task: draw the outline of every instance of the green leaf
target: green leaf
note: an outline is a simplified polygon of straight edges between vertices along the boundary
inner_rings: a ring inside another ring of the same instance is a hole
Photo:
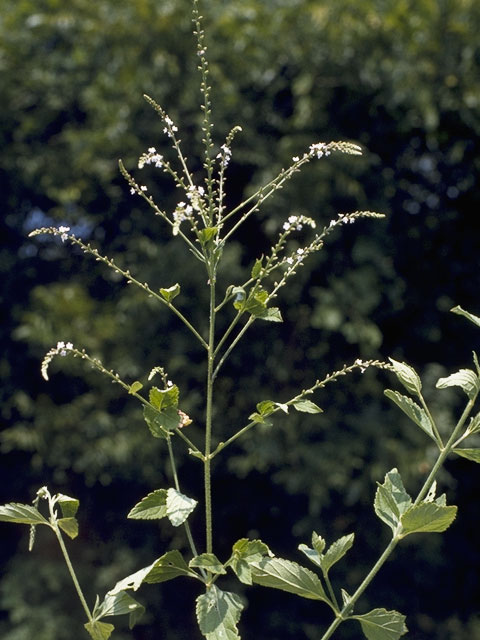
[[[232,552],[232,556],[229,562],[232,569],[242,583],[249,585],[253,583],[252,578],[252,574],[249,562],[259,561],[266,555],[272,555],[267,545],[259,540],[249,540],[245,538],[239,540],[233,545]]]
[[[256,407],[258,412],[262,417],[271,414],[275,408],[275,404],[273,401],[267,400],[266,401],[262,401],[258,403],[257,403]]]
[[[300,399],[292,402],[292,406],[299,412],[311,413],[312,414],[321,413],[324,411],[320,407],[313,402],[309,400],[305,399]]]
[[[426,412],[410,398],[392,390],[386,389],[384,392],[385,396],[391,400],[414,422],[434,440],[436,441],[431,422]]]
[[[422,385],[419,377],[415,370],[410,366],[404,363],[396,361],[390,357],[389,359],[394,372],[399,380],[409,393],[419,396],[421,392]]]
[[[174,431],[181,423],[181,419],[177,408],[172,406],[160,411],[145,405],[143,409],[144,418],[153,436],[159,438],[167,438],[167,432]]]
[[[129,628],[132,629],[145,611],[145,607],[138,602],[123,590],[115,593],[108,592],[105,597],[102,603],[96,605],[93,611],[93,616],[95,620],[99,620],[104,617],[119,615],[129,614]]]
[[[440,378],[435,387],[442,389],[453,386],[460,386],[469,398],[470,400],[474,400],[480,389],[480,380],[476,373],[469,369],[462,369],[457,372],[445,378]]]
[[[262,270],[263,258],[258,258],[255,262],[252,268],[251,273],[251,278],[253,279],[257,279],[260,274]]]
[[[114,625],[97,621],[93,621],[83,625],[93,640],[108,640],[114,630]]]
[[[178,408],[179,390],[176,385],[173,385],[165,390],[161,390],[156,387],[151,387],[149,394],[149,399],[154,408],[158,409],[160,411],[170,407]]]
[[[251,314],[258,318],[266,321],[277,322],[282,323],[283,319],[279,308],[275,307],[265,308],[265,310],[260,313],[256,314]]]
[[[150,567],[142,581],[150,584],[164,582],[180,576],[193,577],[198,577],[196,573],[189,569],[181,553],[177,550],[173,550],[168,552],[155,561]]]
[[[128,392],[129,394],[133,395],[139,391],[143,388],[143,384],[141,382],[137,381],[136,381],[131,384],[129,389]]]
[[[57,523],[61,530],[63,531],[72,539],[76,538],[78,534],[78,523],[75,517],[69,517],[67,518],[62,518],[57,521]]]
[[[265,557],[261,560],[250,564],[252,571],[252,579],[255,584],[278,589],[292,593],[308,599],[321,600],[330,604],[319,578],[316,574],[294,562],[278,558]]]
[[[412,502],[410,497],[406,492],[400,475],[396,469],[393,469],[386,474],[384,484],[378,486],[375,498],[374,505],[375,511],[378,517],[391,527],[394,533],[399,523],[401,515],[410,507]]]
[[[465,317],[475,324],[480,327],[480,317],[474,315],[466,311],[460,306],[453,307],[450,311],[456,314],[461,315]]]
[[[199,596],[196,601],[196,612],[198,624],[201,632],[208,640],[241,640],[238,633],[237,624],[244,606],[240,598],[235,594],[230,592],[222,591],[213,584],[205,594]]]
[[[201,244],[205,247],[211,244],[211,241],[214,239],[218,232],[218,227],[208,227],[199,231],[199,239]]]
[[[167,516],[173,526],[179,526],[185,521],[197,505],[197,501],[184,495],[175,489],[171,488],[167,490],[167,498],[166,502],[167,512]]]
[[[453,449],[453,452],[458,455],[462,457],[466,458],[477,463],[480,463],[480,449],[475,449],[469,448],[471,449]]]
[[[457,506],[441,506],[435,502],[423,502],[418,505],[410,507],[401,517],[402,531],[402,537],[413,533],[424,532],[435,532],[439,533],[445,531],[450,525],[456,517],[457,510]]]
[[[396,611],[388,611],[384,609],[375,609],[364,615],[351,616],[360,622],[361,627],[364,634],[368,640],[396,640],[408,632],[405,622],[405,616]]]
[[[312,531],[312,546],[320,555],[324,550],[326,545],[326,541],[314,531],[313,533]]]
[[[55,502],[59,504],[64,518],[74,517],[78,511],[79,505],[79,500],[62,494],[58,494],[55,498]]]
[[[326,574],[333,565],[337,563],[347,552],[352,547],[355,535],[352,533],[340,538],[331,545],[325,553],[322,562],[322,569]]]
[[[15,503],[9,503],[0,507],[0,521],[33,525],[44,524],[49,525],[48,521],[46,520],[36,508],[30,505]]]
[[[177,283],[172,286],[168,288],[160,288],[160,293],[165,300],[169,303],[180,294],[181,286]]]
[[[161,519],[167,515],[167,508],[166,504],[167,500],[167,489],[159,489],[150,493],[134,506],[128,514],[126,518],[137,519],[143,519],[147,520],[154,519]]]
[[[189,563],[189,567],[194,568],[203,568],[215,574],[225,574],[226,571],[223,565],[213,553],[203,553],[198,556],[194,557]]]
[[[316,565],[321,568],[322,566],[322,554],[302,543],[298,545],[298,549],[306,555],[308,559]]]
[[[276,322],[283,322],[279,308],[267,308],[266,304],[268,299],[268,292],[258,287],[251,292],[246,300],[237,294],[237,297],[233,304],[236,309],[240,311],[246,311],[256,318]]]

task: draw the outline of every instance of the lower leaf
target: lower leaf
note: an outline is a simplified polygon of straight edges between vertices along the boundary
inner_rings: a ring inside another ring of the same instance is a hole
[[[213,584],[206,592],[197,598],[196,605],[196,611],[197,619],[201,633],[209,640],[240,640],[237,625],[244,606],[240,598],[234,593],[222,591]]]
[[[408,631],[405,622],[405,616],[396,611],[388,611],[384,609],[375,609],[366,614],[352,617],[360,622],[361,627],[364,634],[368,640],[397,640]]]

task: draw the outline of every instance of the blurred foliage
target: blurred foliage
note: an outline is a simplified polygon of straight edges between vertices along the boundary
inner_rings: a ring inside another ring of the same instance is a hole
[[[118,172],[117,159],[133,170],[139,155],[152,144],[168,153],[159,120],[141,97],[144,92],[158,100],[180,127],[184,150],[199,173],[199,84],[188,0],[70,0],[4,0],[0,20],[0,72],[3,80],[0,113],[1,283],[1,501],[29,501],[42,483],[81,498],[81,537],[72,545],[92,598],[162,553],[173,542],[171,529],[124,520],[131,506],[148,491],[171,482],[162,444],[151,440],[137,404],[79,361],[54,362],[49,385],[39,377],[42,355],[60,339],[70,340],[131,380],[144,380],[152,367],[162,364],[182,390],[182,407],[193,419],[191,438],[199,437],[203,412],[203,355],[176,319],[87,257],[51,238],[30,240],[26,234],[38,225],[63,224],[157,288],[182,282],[181,309],[202,326],[205,307],[205,282],[186,250],[129,191]],[[478,312],[478,234],[480,118],[480,4],[474,0],[336,0],[225,0],[204,5],[218,145],[233,125],[241,124],[228,174],[229,204],[235,204],[316,140],[352,139],[368,148],[362,159],[333,158],[311,165],[288,185],[258,218],[246,224],[225,254],[225,285],[238,284],[290,213],[306,213],[324,224],[338,212],[367,209],[388,213],[386,222],[363,221],[340,231],[306,266],[278,301],[286,322],[280,326],[254,325],[217,380],[217,437],[225,439],[253,409],[251,398],[285,400],[319,377],[356,358],[393,357],[406,360],[423,372],[427,388],[453,368],[467,365],[478,333],[447,311],[454,303]],[[315,399],[326,411],[320,416],[290,415],[279,418],[271,429],[252,431],[216,470],[216,533],[220,558],[240,536],[259,535],[278,553],[297,559],[295,549],[315,529],[330,539],[354,530],[358,533],[351,566],[344,567],[344,583],[358,584],[386,536],[371,513],[375,484],[387,469],[398,465],[407,485],[418,486],[433,459],[427,441],[382,398],[386,377],[368,372],[320,391]],[[451,502],[460,504],[459,521],[442,537],[406,544],[365,596],[365,605],[394,607],[406,614],[413,639],[469,640],[479,634],[478,608],[480,555],[475,530],[477,472],[464,461],[451,461],[441,478]],[[55,550],[46,539],[30,556],[14,527],[2,527],[0,633],[5,640],[66,639],[82,614]],[[317,638],[323,613],[316,605],[258,588],[246,594],[252,604],[241,623],[267,637]],[[192,600],[188,585],[178,582],[170,589],[152,588],[139,593],[150,613],[136,631],[118,636],[147,640],[163,634],[172,639],[196,635],[194,617],[185,619],[185,603]],[[165,176],[152,170],[143,177],[153,195],[168,208],[176,205],[178,195]],[[435,413],[448,426],[457,410],[455,391],[431,396]],[[181,468],[184,493],[201,499],[200,468],[190,461]],[[196,514],[191,525],[201,540],[201,515]],[[415,557],[414,575],[404,570]]]

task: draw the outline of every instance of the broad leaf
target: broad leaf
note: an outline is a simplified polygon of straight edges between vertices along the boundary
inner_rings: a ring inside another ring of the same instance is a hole
[[[97,621],[93,621],[85,624],[84,626],[87,631],[92,639],[93,640],[108,640],[114,630],[114,625]]]
[[[337,563],[347,552],[352,547],[354,540],[354,533],[347,535],[340,538],[331,545],[325,553],[322,562],[322,569],[326,574],[333,565]]]
[[[175,298],[180,294],[180,290],[181,290],[180,286],[178,283],[168,288],[160,288],[160,293],[165,300],[170,303]]]
[[[396,611],[388,611],[384,609],[375,609],[366,614],[352,617],[360,622],[361,627],[364,634],[368,640],[396,640],[408,632],[405,622],[405,616]]]
[[[15,503],[9,503],[0,507],[0,521],[33,525],[44,524],[49,525],[48,522],[36,508],[30,505]]]
[[[240,598],[234,593],[222,591],[213,584],[205,594],[198,597],[196,603],[196,612],[198,624],[201,632],[208,640],[241,640],[238,633],[237,624],[244,606]]]
[[[319,578],[316,574],[294,562],[278,558],[265,557],[261,561],[251,563],[252,575],[252,580],[256,584],[289,592],[305,598],[324,601],[330,604]]]
[[[203,247],[204,246],[209,246],[212,240],[214,239],[218,232],[218,227],[208,227],[199,231],[199,239]]]
[[[429,435],[432,439],[436,441],[431,422],[426,412],[410,398],[399,393],[388,389],[384,391],[384,395],[394,402],[406,415]]]
[[[149,394],[150,403],[158,410],[163,410],[169,407],[178,407],[179,395],[179,388],[175,385],[173,385],[165,390],[161,390],[156,387],[151,387]]]
[[[78,511],[79,505],[79,500],[62,494],[58,494],[55,498],[55,502],[59,504],[64,518],[74,517]]]
[[[324,411],[320,407],[313,402],[309,400],[305,399],[300,399],[292,403],[293,407],[299,412],[311,413],[312,414],[321,413]]]
[[[469,369],[462,369],[457,372],[445,378],[442,378],[437,381],[436,387],[442,389],[453,386],[460,386],[463,390],[471,400],[475,398],[480,389],[480,380],[476,373]]]
[[[397,469],[393,469],[386,474],[384,484],[378,486],[375,498],[374,505],[375,511],[378,517],[391,527],[394,533],[399,523],[401,515],[410,507],[412,502],[410,497],[406,492],[402,481]]]
[[[108,592],[101,604],[96,604],[93,612],[93,616],[97,621],[104,617],[129,614],[129,627],[132,629],[145,611],[145,607],[138,602],[123,590],[115,593]]]
[[[422,503],[409,509],[401,516],[402,532],[402,537],[413,533],[424,532],[435,532],[439,533],[445,531],[450,525],[456,517],[457,510],[457,506],[441,506],[436,502],[422,502]]]
[[[167,515],[167,508],[166,504],[167,500],[167,489],[159,489],[150,493],[132,508],[127,517],[133,519],[144,519],[148,520],[153,519],[161,519]]]
[[[72,539],[76,538],[78,534],[78,523],[75,517],[69,517],[67,518],[62,518],[57,521],[57,523],[61,530],[63,531]]]
[[[232,552],[232,556],[229,562],[232,569],[242,583],[250,585],[253,583],[252,576],[252,572],[249,563],[259,561],[266,555],[272,556],[268,546],[259,540],[249,540],[245,538],[239,540],[233,545]]]
[[[257,403],[256,407],[258,412],[261,416],[265,416],[271,414],[275,408],[275,404],[273,401],[267,400],[266,401],[262,401],[258,403]]]
[[[226,571],[223,565],[213,553],[203,553],[198,556],[194,557],[189,563],[189,567],[194,568],[202,568],[216,574],[225,574]]]
[[[466,311],[460,306],[457,306],[453,308],[452,307],[451,312],[452,312],[465,317],[475,324],[480,327],[480,317],[474,315]]]
[[[409,393],[419,396],[421,392],[422,385],[419,377],[415,370],[410,366],[404,363],[396,361],[390,357],[389,359],[394,372],[399,380]]]
[[[266,321],[277,322],[281,323],[283,320],[280,309],[276,307],[269,308],[265,308],[265,310],[260,313],[256,314],[251,314],[258,318]]]
[[[322,554],[302,543],[303,544],[299,544],[298,549],[305,554],[308,559],[316,565],[321,568],[322,566],[322,562],[323,554]]]
[[[477,463],[480,463],[480,449],[453,449],[453,452],[458,455],[468,459]]]
[[[161,411],[159,411],[148,406],[144,406],[143,410],[144,418],[153,436],[159,438],[167,438],[167,432],[173,431],[181,425],[181,418],[176,407],[171,406]]]
[[[167,516],[173,526],[179,526],[186,520],[197,504],[197,501],[184,495],[175,489],[171,488],[167,492],[166,509],[167,507]]]

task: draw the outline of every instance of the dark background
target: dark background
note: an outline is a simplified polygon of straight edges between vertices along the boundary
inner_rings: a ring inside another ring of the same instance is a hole
[[[189,437],[201,442],[204,368],[199,350],[175,318],[92,259],[48,236],[30,239],[27,234],[37,226],[64,224],[157,289],[181,282],[180,309],[203,328],[207,309],[205,278],[188,252],[141,200],[133,197],[118,171],[118,157],[133,171],[139,155],[152,145],[172,159],[159,119],[141,97],[145,92],[161,103],[178,126],[183,147],[201,181],[197,59],[187,0],[70,0],[4,0],[0,17],[1,309],[1,502],[30,502],[41,485],[80,498],[80,536],[68,546],[91,603],[121,579],[172,548],[185,546],[183,532],[163,524],[125,520],[130,507],[151,490],[172,484],[165,448],[150,436],[137,402],[80,362],[68,358],[52,363],[50,384],[39,376],[42,357],[59,340],[72,341],[129,380],[145,380],[151,368],[162,364],[181,389],[183,408],[194,420]],[[356,357],[406,360],[422,374],[426,397],[445,434],[463,409],[461,390],[435,391],[436,379],[470,364],[480,336],[476,327],[448,311],[456,303],[479,315],[479,276],[480,6],[475,0],[393,1],[224,0],[203,3],[214,107],[214,139],[219,146],[232,126],[241,124],[228,173],[229,205],[237,203],[317,141],[353,140],[366,148],[363,157],[335,156],[310,164],[236,235],[225,255],[220,287],[244,282],[255,259],[264,252],[289,214],[309,214],[321,227],[339,212],[366,209],[386,213],[384,221],[367,220],[339,229],[278,297],[284,324],[255,323],[217,381],[216,438],[229,437],[261,399],[284,400]],[[355,530],[356,544],[332,575],[335,585],[353,592],[388,540],[386,528],[372,513],[376,483],[395,465],[412,495],[418,491],[436,454],[423,434],[383,398],[383,388],[398,384],[382,371],[348,377],[314,395],[323,415],[294,414],[276,419],[272,428],[254,430],[215,464],[214,522],[217,556],[226,560],[235,539],[260,536],[276,554],[304,563],[296,547],[316,530],[330,541]],[[404,612],[414,640],[470,640],[479,634],[478,466],[463,459],[451,459],[440,475],[440,488],[460,512],[445,535],[412,536],[403,543],[358,605],[359,614],[377,606]],[[28,527],[1,524],[0,636],[6,640],[66,640],[85,622],[54,537],[41,530],[33,553],[27,554]],[[327,607],[258,586],[247,591],[248,606],[239,625],[244,637],[319,639],[329,619]],[[132,633],[118,617],[114,637],[141,640],[199,637],[192,607],[197,587],[181,580],[140,589],[138,596],[148,613]],[[168,212],[180,198],[165,174],[151,169],[139,178]],[[183,491],[202,500],[201,468],[177,446]],[[202,509],[190,518],[202,547]],[[339,639],[358,638],[354,623],[337,631]],[[244,587],[226,579],[219,585],[242,593]]]

